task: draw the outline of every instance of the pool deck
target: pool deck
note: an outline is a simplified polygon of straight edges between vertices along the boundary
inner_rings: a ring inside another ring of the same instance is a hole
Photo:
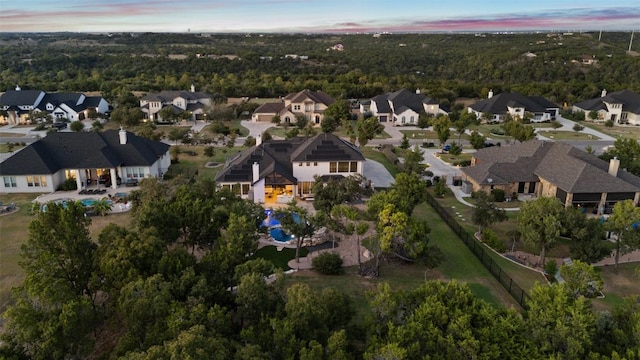
[[[79,190],[67,191],[58,191],[51,193],[41,195],[32,201],[42,204],[55,200],[64,199],[78,200],[87,199],[100,199],[112,197],[117,193],[129,193],[130,191],[138,189],[140,187],[131,187],[123,188],[121,187],[116,189],[102,187],[98,188],[108,190],[102,194],[79,194]],[[131,208],[131,203],[113,203],[111,213],[119,213],[129,211]],[[91,187],[88,189],[99,189],[96,187]]]

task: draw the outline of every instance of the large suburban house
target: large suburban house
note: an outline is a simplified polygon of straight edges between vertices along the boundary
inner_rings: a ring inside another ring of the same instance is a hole
[[[472,186],[474,191],[490,192],[493,188],[505,190],[506,196],[521,195],[556,197],[566,206],[579,206],[593,209],[597,214],[609,209],[617,202],[629,199],[637,205],[640,198],[640,178],[619,168],[620,161],[614,158],[608,163],[595,156],[585,152],[565,143],[534,140],[511,146],[495,147],[482,149],[473,154],[471,166],[462,169],[465,178]]]
[[[71,121],[83,120],[90,117],[92,111],[102,114],[109,113],[109,104],[105,99],[100,96],[87,96],[81,93],[48,93],[41,90],[22,90],[19,86],[16,89],[5,92],[0,97],[0,123],[7,124],[23,124],[35,122],[33,117],[42,118],[50,116],[54,120],[60,120],[65,119]]]
[[[138,180],[148,177],[161,177],[168,169],[170,165],[169,145],[137,136],[124,130],[110,130],[103,132],[54,132],[18,151],[0,164],[0,174],[2,181],[0,192],[13,193],[39,192],[43,193],[56,191],[67,179],[74,179],[79,190],[88,186],[102,184],[113,188],[139,182]]]
[[[390,122],[396,125],[413,125],[417,124],[420,113],[425,113],[434,115],[447,114],[446,110],[441,108],[438,102],[421,94],[419,90],[414,93],[404,89],[398,91],[376,96],[368,102],[363,102],[360,107],[360,112],[364,114],[368,112],[377,117],[380,122]]]
[[[602,90],[601,97],[577,103],[573,107],[573,112],[581,111],[587,113],[595,111],[597,115],[597,120],[604,121],[610,120],[615,124],[625,124],[640,125],[640,95],[628,90],[619,91],[608,94],[606,90]]]
[[[277,203],[287,203],[296,197],[305,198],[313,197],[312,188],[316,175],[327,181],[331,179],[338,179],[355,174],[363,175],[363,167],[365,159],[356,146],[332,134],[323,133],[310,138],[298,137],[286,140],[274,140],[262,143],[259,135],[256,145],[251,148],[241,152],[226,162],[223,169],[217,174],[216,181],[220,187],[227,188],[244,198],[252,199],[256,203],[270,204]]]
[[[479,101],[469,106],[467,111],[476,115],[477,119],[490,123],[504,122],[508,114],[515,120],[523,119],[529,114],[531,122],[548,122],[554,120],[559,113],[559,106],[540,96],[527,96],[517,93],[501,93],[494,96],[493,91],[489,91],[488,98]]]
[[[335,102],[335,99],[329,95],[321,91],[311,91],[306,89],[299,92],[289,94],[277,102],[266,103],[258,107],[252,115],[252,121],[257,122],[271,122],[274,117],[279,116],[281,121],[286,124],[295,123],[297,116],[303,116],[309,121],[318,126],[322,122],[324,110],[329,106]]]
[[[191,120],[206,120],[206,111],[212,104],[212,96],[203,92],[197,92],[192,84],[190,91],[163,91],[159,93],[150,93],[140,99],[140,107],[144,115],[144,119],[155,122],[166,120],[162,118],[162,109],[169,107],[176,116],[185,112],[190,112]]]

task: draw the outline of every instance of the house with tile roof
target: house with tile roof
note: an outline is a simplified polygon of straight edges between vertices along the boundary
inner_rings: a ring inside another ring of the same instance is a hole
[[[255,146],[239,153],[228,160],[221,171],[216,175],[216,183],[221,187],[227,188],[244,198],[252,199],[256,203],[270,204],[277,203],[287,203],[296,197],[303,198],[313,197],[312,188],[316,176],[320,177],[326,181],[330,179],[338,179],[355,174],[363,175],[363,167],[365,159],[357,147],[347,141],[329,133],[323,133],[310,138],[297,137],[285,140],[273,140],[263,143],[259,135]]]
[[[54,192],[68,179],[75,179],[78,189],[83,189],[89,184],[96,184],[100,183],[115,189],[119,186],[134,183],[141,179],[149,177],[161,177],[168,169],[170,165],[169,145],[137,136],[124,130],[111,130],[103,132],[54,132],[18,151],[0,164],[0,176],[2,180],[0,191],[5,193]]]
[[[517,93],[501,93],[494,96],[493,91],[489,91],[488,98],[479,101],[469,106],[466,110],[470,113],[474,113],[479,120],[490,123],[504,122],[508,116],[516,120],[525,118],[529,114],[531,122],[549,122],[555,119],[559,113],[559,106],[540,96],[527,96]]]
[[[213,103],[211,95],[203,92],[196,92],[193,84],[189,91],[164,91],[157,93],[150,93],[140,99],[140,107],[144,115],[144,120],[156,122],[163,121],[161,114],[162,110],[167,107],[173,110],[174,114],[181,114],[185,112],[189,112],[192,120],[205,120],[205,114],[207,109],[211,107]]]
[[[616,202],[630,199],[637,205],[640,198],[640,178],[620,168],[618,158],[608,162],[565,143],[535,140],[510,146],[494,147],[482,149],[473,154],[471,166],[462,168],[465,180],[472,184],[474,191],[484,191],[489,192],[493,189],[502,189],[508,197],[513,194],[522,195],[556,197],[566,206],[578,206],[594,209],[601,214],[604,209],[611,209]]]
[[[42,115],[50,116],[54,120],[60,120],[65,119],[71,121],[78,121],[90,117],[90,112],[95,111],[96,113],[105,114],[109,112],[109,104],[105,99],[100,96],[88,96],[82,93],[48,93],[41,90],[22,90],[19,86],[16,89],[5,92],[0,97],[0,108],[3,112],[0,116],[0,123],[7,124],[19,124],[32,122],[32,113],[38,112]]]
[[[311,91],[306,89],[299,92],[289,94],[277,102],[266,103],[258,107],[252,114],[252,121],[257,122],[271,122],[275,116],[279,116],[282,122],[287,124],[296,122],[296,116],[303,116],[314,125],[318,125],[322,122],[324,110],[329,106],[335,102],[334,98],[322,91]]]
[[[607,94],[607,90],[603,90],[599,98],[584,101],[575,104],[572,109],[574,112],[581,111],[587,113],[594,111],[597,113],[597,120],[604,121],[610,120],[615,124],[623,124],[640,125],[640,95],[629,90],[625,90],[614,92]]]
[[[417,124],[420,113],[425,113],[434,115],[447,114],[447,110],[440,107],[439,103],[435,100],[422,95],[418,89],[415,93],[402,89],[397,91],[376,96],[369,101],[361,104],[360,111],[362,113],[368,112],[377,117],[379,121],[383,123],[390,122],[395,125],[413,125]]]

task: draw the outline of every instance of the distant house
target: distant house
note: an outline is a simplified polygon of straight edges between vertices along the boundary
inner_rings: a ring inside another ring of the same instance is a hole
[[[117,189],[118,185],[148,177],[161,177],[168,169],[170,165],[169,145],[137,136],[124,130],[111,130],[103,132],[54,132],[18,151],[0,164],[0,174],[2,181],[0,192],[13,193],[42,192],[52,192],[69,179],[74,179],[79,190],[89,184],[95,184],[99,182]]]
[[[150,93],[140,99],[140,107],[144,115],[144,120],[155,121],[163,121],[167,119],[162,119],[161,112],[164,108],[171,108],[175,114],[180,114],[186,111],[191,114],[191,120],[205,120],[205,114],[208,108],[212,107],[212,96],[203,92],[197,92],[192,84],[190,91],[163,91],[159,93]]]
[[[471,183],[474,191],[481,191],[489,192],[494,189],[502,189],[509,198],[512,194],[551,197],[557,198],[566,206],[579,206],[593,210],[598,213],[613,207],[616,202],[630,199],[637,205],[640,198],[640,178],[619,168],[619,159],[613,159],[608,163],[595,156],[585,152],[565,143],[534,140],[510,146],[496,147],[482,149],[473,154],[471,166],[462,169],[466,181]]]
[[[390,122],[396,125],[413,125],[417,124],[420,112],[435,115],[448,113],[445,109],[441,108],[438,102],[421,94],[419,90],[414,93],[404,89],[398,91],[376,96],[368,102],[363,102],[360,108],[360,113],[370,112],[377,117],[379,121],[384,123]]]
[[[252,199],[255,203],[287,203],[295,197],[304,198],[312,197],[312,186],[317,175],[327,182],[331,179],[339,179],[354,174],[363,174],[363,167],[365,159],[356,146],[332,134],[323,133],[310,138],[299,137],[286,140],[274,140],[263,143],[259,135],[256,145],[251,148],[239,153],[225,163],[224,168],[217,174],[216,183],[221,187],[230,189],[244,198]]]
[[[302,116],[314,124],[319,125],[323,118],[323,114],[327,107],[334,103],[336,99],[321,91],[311,91],[306,89],[299,92],[289,94],[280,101],[271,103],[266,103],[258,107],[252,114],[252,121],[257,122],[270,122],[276,116],[280,117],[281,122],[286,123],[295,123],[297,116]]]
[[[0,115],[0,123],[7,124],[33,123],[32,114],[39,113],[42,115],[50,116],[53,120],[60,120],[65,119],[71,121],[83,120],[90,116],[90,112],[95,111],[96,113],[105,114],[109,112],[109,104],[105,99],[100,96],[87,96],[81,93],[48,93],[41,90],[23,90],[19,87],[15,87],[17,89],[8,91],[0,96],[0,110],[5,111],[4,115]]]
[[[508,114],[514,119],[524,119],[527,113],[531,115],[530,122],[546,122],[554,120],[559,112],[559,106],[540,96],[525,96],[518,93],[502,93],[494,96],[493,91],[489,91],[488,98],[477,102],[469,106],[466,111],[475,114],[477,118],[489,123],[503,122]]]
[[[619,91],[608,94],[606,90],[602,90],[601,97],[577,103],[573,107],[573,112],[580,111],[587,113],[587,114],[594,110],[597,114],[597,120],[605,121],[610,120],[615,124],[625,124],[640,125],[640,95],[628,90]]]

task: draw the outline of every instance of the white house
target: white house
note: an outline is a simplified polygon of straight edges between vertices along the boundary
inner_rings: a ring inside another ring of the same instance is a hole
[[[65,119],[71,121],[83,120],[89,117],[91,111],[95,111],[96,113],[105,114],[109,112],[109,103],[103,98],[99,96],[87,96],[81,93],[47,93],[41,90],[22,90],[19,86],[16,89],[5,92],[0,98],[0,110],[6,111],[6,116],[0,115],[0,123],[10,124],[29,123],[33,121],[32,115],[38,116],[38,112],[45,116],[50,116],[55,120]]]
[[[580,111],[587,113],[594,111],[599,115],[596,120],[605,121],[610,120],[615,124],[623,124],[640,125],[640,95],[628,90],[619,91],[608,94],[606,90],[602,90],[601,97],[577,103],[573,107],[573,112]]]
[[[161,110],[166,107],[171,108],[176,115],[188,111],[191,115],[191,120],[205,120],[205,114],[208,108],[212,106],[212,96],[206,93],[195,91],[195,87],[192,85],[190,91],[163,91],[159,93],[150,93],[140,99],[140,107],[144,115],[144,119],[152,121],[162,121]]]
[[[421,94],[419,90],[414,93],[402,88],[401,90],[394,92],[376,96],[369,102],[363,102],[360,107],[360,112],[363,113],[369,112],[376,116],[380,122],[391,122],[395,125],[413,125],[417,124],[420,113],[425,113],[434,115],[443,114],[447,114],[446,109],[441,108],[438,102]]]
[[[55,192],[67,179],[74,179],[79,190],[89,185],[101,183],[114,189],[123,184],[131,183],[147,177],[161,177],[168,169],[170,165],[169,145],[137,136],[124,130],[111,130],[103,132],[54,132],[18,151],[0,164],[0,175],[2,179],[0,186],[0,192],[12,193],[43,192]]]
[[[488,98],[477,102],[469,106],[466,110],[470,113],[474,113],[478,119],[488,122],[503,122],[508,113],[513,119],[524,119],[527,114],[531,115],[530,122],[549,122],[555,119],[559,112],[559,106],[540,96],[525,96],[518,93],[502,93],[494,96],[493,91],[489,91]]]
[[[305,198],[312,197],[312,186],[316,177],[320,177],[327,182],[330,178],[339,179],[354,174],[363,174],[363,166],[365,159],[356,146],[332,134],[323,133],[310,138],[299,137],[287,140],[274,140],[262,143],[259,136],[255,146],[238,154],[226,162],[224,168],[217,174],[216,181],[219,186],[228,188],[244,198],[249,198],[258,203],[287,203],[295,197]]]

